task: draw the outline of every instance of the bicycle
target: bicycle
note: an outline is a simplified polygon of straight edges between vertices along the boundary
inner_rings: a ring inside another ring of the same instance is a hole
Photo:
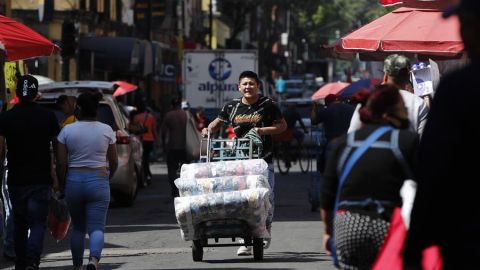
[[[294,137],[292,130],[287,130],[280,134],[272,136],[274,143],[274,157],[280,174],[285,175],[287,174],[294,163],[298,162],[302,173],[306,173],[310,170],[311,162],[309,155],[308,150],[304,147],[303,142]]]

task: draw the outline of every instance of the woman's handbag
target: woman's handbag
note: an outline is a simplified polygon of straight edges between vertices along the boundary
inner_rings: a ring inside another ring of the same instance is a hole
[[[147,132],[148,132],[148,128],[145,125],[147,118],[148,114],[149,113],[145,112],[145,117],[143,123],[130,123],[129,127],[129,131],[134,134],[137,135],[141,135]]]
[[[54,239],[58,241],[62,240],[66,235],[68,231],[71,222],[71,218],[69,212],[67,204],[64,198],[58,198],[61,196],[54,195],[50,201],[48,217],[48,228]]]

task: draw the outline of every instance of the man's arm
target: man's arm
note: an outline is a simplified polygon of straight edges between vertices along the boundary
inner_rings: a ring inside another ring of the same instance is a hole
[[[57,155],[58,153],[57,148],[58,150],[58,142],[55,136],[51,141],[52,145],[51,162],[51,169],[50,167],[51,174],[53,181],[53,187],[54,191],[60,191],[60,184],[59,180],[57,176],[56,169],[56,164],[58,159]]]
[[[429,112],[429,107],[426,102],[424,102],[419,106],[418,113],[418,121],[417,125],[418,125],[417,129],[417,133],[421,136],[422,136],[425,125],[427,121],[427,117]]]
[[[5,159],[5,138],[4,136],[0,136],[0,164],[0,168],[2,168],[2,170],[0,170],[1,171],[3,172],[3,168]]]
[[[202,136],[205,137],[208,135],[208,131],[210,131],[210,133],[214,133],[218,131],[223,125],[224,122],[218,118],[217,118],[211,122],[208,126],[207,128],[203,128],[201,134],[202,132]]]
[[[273,123],[273,125],[269,127],[257,127],[255,128],[256,130],[259,135],[272,135],[279,134],[286,130],[287,128],[287,124],[284,118],[281,118],[281,119]]]
[[[361,106],[359,103],[356,107],[351,119],[350,124],[348,131],[349,132],[351,132],[360,129],[362,125],[360,118],[359,110]]]

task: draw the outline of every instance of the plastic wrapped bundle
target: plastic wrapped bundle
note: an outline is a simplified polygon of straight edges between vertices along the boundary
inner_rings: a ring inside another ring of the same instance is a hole
[[[179,178],[175,180],[175,184],[179,190],[180,196],[188,196],[212,193],[243,190],[257,188],[265,188],[270,189],[267,178],[262,175],[245,175],[243,176],[228,176],[222,177],[189,179]]]
[[[180,174],[180,178],[188,179],[197,178],[207,178],[229,176],[256,175],[262,175],[268,178],[268,164],[262,159],[251,159],[247,160],[242,160],[224,161],[201,163],[196,163],[186,164],[182,165]]]
[[[269,190],[265,188],[257,188],[238,191],[215,193],[194,196],[180,197],[175,197],[175,212],[178,224],[180,225],[182,239],[186,241],[199,239],[200,237],[195,229],[197,225],[205,221],[221,219],[237,219],[245,221],[251,227],[252,236],[262,238],[269,237],[266,227],[267,208],[269,207],[268,194]]]

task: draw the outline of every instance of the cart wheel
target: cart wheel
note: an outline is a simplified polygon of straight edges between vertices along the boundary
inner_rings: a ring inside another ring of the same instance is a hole
[[[264,245],[263,238],[253,238],[253,252],[254,260],[258,261],[263,260],[264,252]]]
[[[193,261],[202,261],[203,257],[203,250],[202,241],[200,240],[193,240],[192,247],[192,253]]]

